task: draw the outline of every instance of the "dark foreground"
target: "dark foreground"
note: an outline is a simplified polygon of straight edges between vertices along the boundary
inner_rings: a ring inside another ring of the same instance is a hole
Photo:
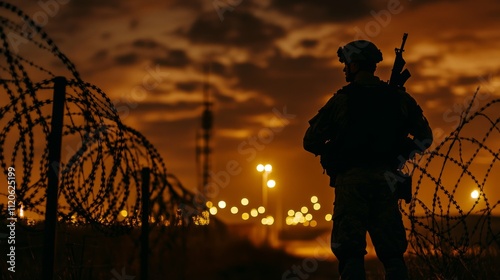
[[[223,224],[200,227],[184,228],[169,227],[153,228],[150,238],[149,263],[149,279],[181,279],[185,280],[198,279],[223,279],[253,280],[280,279],[297,280],[310,279],[316,280],[331,279],[338,279],[335,262],[329,260],[291,256],[284,251],[266,246],[256,246],[244,239],[229,236]],[[140,280],[140,230],[134,230],[127,232],[113,231],[114,235],[106,234],[87,226],[59,225],[57,240],[55,279],[74,280],[117,279]],[[417,257],[407,257],[412,279],[500,279],[500,257],[499,250],[490,251],[488,255],[471,257],[465,267],[462,260],[440,257],[435,259],[442,262],[437,271],[434,261],[434,269],[429,269],[429,263]],[[16,272],[12,273],[7,270],[9,266],[5,261],[1,262],[2,279],[40,279],[43,244],[43,225],[29,227],[18,224],[16,231]],[[366,259],[367,279],[383,279],[383,268],[376,259]],[[3,261],[10,248],[5,240],[0,240],[0,250]]]

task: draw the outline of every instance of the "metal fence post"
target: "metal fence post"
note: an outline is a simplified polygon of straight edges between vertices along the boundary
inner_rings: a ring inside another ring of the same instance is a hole
[[[56,231],[58,200],[58,192],[60,168],[61,149],[62,141],[62,133],[64,114],[64,109],[67,80],[63,77],[57,77],[53,78],[54,84],[53,101],[52,112],[51,129],[48,140],[48,157],[49,165],[47,169],[48,184],[46,194],[47,194],[45,220],[44,252],[42,274],[44,280],[53,280],[54,272]]]
[[[149,265],[148,267],[149,242],[149,216],[150,182],[150,168],[143,168],[141,173],[142,185],[142,212],[141,246],[141,280],[148,280]]]

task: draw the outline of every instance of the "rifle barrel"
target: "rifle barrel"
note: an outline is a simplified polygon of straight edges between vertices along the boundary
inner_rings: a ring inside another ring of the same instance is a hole
[[[404,47],[408,36],[408,33],[404,33],[402,40],[402,44],[400,49],[398,50],[401,52],[402,52],[404,51]]]

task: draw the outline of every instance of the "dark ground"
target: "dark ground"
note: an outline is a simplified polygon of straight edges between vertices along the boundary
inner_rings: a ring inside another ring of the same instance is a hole
[[[189,230],[172,227],[156,228],[151,231],[149,256],[150,264],[150,279],[158,280],[169,279],[195,280],[202,279],[229,280],[261,280],[272,279],[299,280],[308,279],[315,280],[338,279],[336,263],[331,261],[291,256],[284,251],[264,246],[255,246],[247,240],[230,236],[223,225],[211,225],[206,227],[194,227]],[[140,280],[140,275],[140,231],[136,230],[117,236],[109,236],[87,226],[59,225],[57,240],[56,279],[73,280],[106,280],[115,279]],[[489,254],[481,256],[472,256],[468,260],[438,257],[430,264],[418,258],[407,258],[412,279],[500,279],[500,257],[499,250],[492,250]],[[33,228],[19,225],[16,229],[16,274],[7,271],[7,265],[4,259],[8,249],[8,244],[2,240],[0,244],[2,279],[40,279],[43,244],[43,224]],[[367,279],[383,279],[382,265],[375,259],[366,259]]]

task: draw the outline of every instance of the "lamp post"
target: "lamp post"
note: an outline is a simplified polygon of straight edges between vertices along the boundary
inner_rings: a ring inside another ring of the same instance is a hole
[[[266,210],[268,209],[267,203],[268,197],[267,188],[274,188],[276,184],[277,183],[273,180],[268,180],[269,175],[272,171],[272,165],[270,164],[258,164],[257,167],[257,171],[262,173],[262,201],[263,205]],[[269,244],[269,231],[267,225],[263,225],[265,226],[265,242]]]
[[[267,197],[268,177],[269,175],[272,171],[272,165],[268,164],[260,164],[258,165],[257,166],[257,171],[262,173],[262,201],[263,205],[267,210]]]

